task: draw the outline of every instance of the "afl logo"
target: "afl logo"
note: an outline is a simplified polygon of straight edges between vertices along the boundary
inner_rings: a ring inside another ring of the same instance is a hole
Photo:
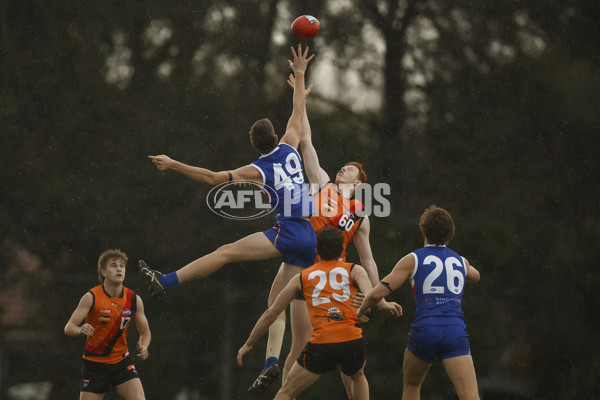
[[[240,220],[248,220],[260,218],[271,213],[278,203],[279,199],[275,198],[275,204],[271,207],[266,184],[264,187],[254,182],[248,181],[235,181],[218,185],[211,189],[206,200],[208,206],[215,214],[229,219]],[[269,187],[271,194],[276,192]]]
[[[132,313],[130,309],[124,309],[123,311],[122,309],[121,315],[126,316],[130,316]]]

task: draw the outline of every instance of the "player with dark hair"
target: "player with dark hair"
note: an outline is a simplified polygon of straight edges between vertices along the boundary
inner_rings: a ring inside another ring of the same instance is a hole
[[[303,53],[299,44],[297,53],[292,47],[293,61],[288,61],[295,75],[297,86],[294,90],[292,115],[289,119],[285,133],[279,142],[269,119],[261,119],[253,124],[249,132],[251,144],[263,155],[255,162],[231,171],[214,172],[204,168],[190,166],[171,159],[165,155],[148,156],[159,170],[172,170],[185,176],[210,185],[217,185],[231,181],[250,181],[262,185],[269,195],[271,205],[276,215],[276,222],[272,229],[252,234],[232,243],[220,247],[215,251],[192,262],[174,272],[165,275],[155,270],[150,269],[144,261],[140,260],[139,265],[142,275],[153,295],[160,295],[179,284],[208,276],[228,263],[259,260],[277,257],[282,257],[284,266],[280,272],[281,278],[274,290],[278,293],[295,273],[311,265],[314,259],[315,235],[308,219],[313,210],[312,198],[304,185],[303,171],[300,157],[297,151],[300,139],[304,106],[304,74],[308,64],[315,54],[308,57],[308,46]]]
[[[246,342],[238,352],[237,360],[241,367],[243,358],[270,326],[293,300],[300,294],[304,297],[311,324],[313,328],[311,340],[305,346],[300,356],[291,369],[283,385],[274,399],[293,399],[316,381],[321,374],[334,369],[340,363],[342,373],[352,380],[353,399],[364,400],[369,398],[368,382],[363,372],[366,361],[366,341],[363,336],[352,300],[359,287],[362,292],[369,290],[372,286],[365,270],[362,266],[339,260],[343,247],[344,238],[342,232],[334,227],[326,227],[317,236],[317,252],[322,260],[293,277],[273,303],[260,317]],[[398,318],[402,312],[400,306],[394,303],[386,303],[384,309]],[[363,315],[360,320],[365,323],[368,319]]]
[[[110,386],[114,386],[117,392],[127,400],[145,400],[144,391],[128,349],[127,340],[127,332],[130,320],[134,319],[140,336],[137,343],[138,357],[144,360],[148,358],[148,349],[151,339],[151,334],[141,298],[131,290],[123,286],[127,260],[127,255],[119,250],[107,250],[100,255],[98,262],[99,285],[93,288],[84,295],[64,328],[65,334],[72,337],[87,336],[83,358],[82,378],[80,400],[102,400]],[[80,325],[84,318],[86,323]]]
[[[353,241],[358,253],[361,264],[367,272],[372,285],[378,285],[379,275],[370,244],[370,221],[368,215],[363,214],[364,206],[355,196],[357,188],[368,180],[362,164],[354,161],[347,163],[340,168],[333,181],[321,167],[317,153],[312,143],[312,135],[307,113],[305,109],[302,122],[302,135],[300,143],[307,177],[310,183],[316,206],[316,213],[310,219],[311,224],[317,235],[325,226],[337,227],[343,234],[344,240],[340,259],[346,261],[346,249],[349,243]],[[265,391],[270,384],[280,376],[279,357],[281,351],[285,329],[285,313],[282,313],[274,324],[270,327],[266,350],[265,365],[260,374],[249,389],[250,393],[256,394]],[[283,374],[284,379],[312,333],[311,328],[303,299],[291,303],[290,310],[295,334],[292,338],[291,347],[286,359]],[[271,291],[267,305],[272,305],[278,292]],[[347,391],[352,382],[342,373],[342,375]],[[288,84],[292,87],[296,86],[294,76],[290,74]],[[311,85],[305,92],[306,97],[310,93]]]
[[[267,231],[254,233],[235,242],[220,247],[215,251],[196,260],[172,273],[166,274],[150,269],[142,259],[139,263],[139,268],[153,295],[160,295],[181,283],[208,276],[228,263],[260,260],[281,257],[283,261],[272,284],[270,298],[274,299],[294,275],[313,264],[316,256],[315,245],[315,233],[308,218],[314,213],[313,199],[304,183],[303,166],[297,149],[301,140],[305,98],[304,72],[314,55],[308,56],[308,46],[303,53],[299,44],[297,53],[292,47],[293,61],[289,61],[295,77],[292,114],[289,118],[285,133],[279,142],[271,122],[267,119],[258,120],[251,127],[249,133],[251,144],[262,155],[257,161],[232,171],[214,172],[204,168],[190,166],[171,159],[165,155],[148,156],[159,170],[171,170],[193,179],[213,186],[232,181],[250,181],[263,186],[269,197],[276,219],[275,225]],[[297,337],[308,319],[303,315],[292,314],[292,338]],[[302,335],[301,343],[307,343],[306,335]],[[274,376],[279,377],[279,370]]]
[[[465,281],[478,282],[481,274],[466,259],[447,247],[454,235],[455,229],[452,217],[446,210],[432,205],[424,211],[418,224],[425,239],[425,246],[403,257],[383,280],[367,294],[357,313],[360,316],[386,296],[410,279],[416,300],[415,320],[411,325],[403,366],[403,400],[420,399],[421,386],[432,363],[436,358],[442,361],[460,399],[479,399],[476,376],[468,338],[464,316],[461,305]]]

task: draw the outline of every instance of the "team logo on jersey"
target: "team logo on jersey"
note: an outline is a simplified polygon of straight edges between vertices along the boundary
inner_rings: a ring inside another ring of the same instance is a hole
[[[332,307],[328,309],[327,313],[328,313],[327,317],[329,322],[334,321],[341,321],[345,319],[345,314],[342,312],[336,307]]]
[[[242,220],[248,220],[260,218],[271,213],[280,200],[275,198],[276,202],[272,207],[269,198],[266,185],[264,187],[254,182],[248,181],[234,181],[215,186],[210,191],[207,196],[206,201],[208,206],[215,214],[229,219]]]
[[[322,215],[324,215],[328,217],[330,216],[334,216],[335,208],[333,207],[328,203],[324,203],[322,206]]]

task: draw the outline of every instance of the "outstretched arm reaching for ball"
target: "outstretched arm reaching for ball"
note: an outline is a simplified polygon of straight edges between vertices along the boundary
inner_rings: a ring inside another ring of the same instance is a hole
[[[188,165],[173,159],[163,154],[154,156],[150,155],[148,156],[160,171],[171,170],[177,173],[200,182],[214,186],[233,180],[238,181],[251,181],[262,185],[262,176],[257,169],[249,165],[244,166],[231,171],[221,171],[217,172],[204,168]]]
[[[284,136],[280,140],[281,143],[286,143],[295,148],[297,148],[299,144],[302,132],[302,121],[305,110],[305,84],[304,75],[309,62],[315,57],[313,53],[309,58],[308,54],[309,48],[307,47],[302,51],[301,44],[298,44],[298,52],[292,47],[293,60],[288,60],[290,67],[294,72],[295,80],[293,99],[293,107],[292,114],[288,122]]]
[[[312,142],[312,133],[306,110],[306,103],[302,123],[302,135],[300,141],[300,145],[306,174],[310,184],[311,184],[311,193],[313,194],[318,192],[323,185],[330,181],[328,174],[321,168],[317,153]],[[290,73],[287,83],[293,88],[295,84],[295,77]],[[307,97],[312,89],[312,83],[305,91],[305,97]]]

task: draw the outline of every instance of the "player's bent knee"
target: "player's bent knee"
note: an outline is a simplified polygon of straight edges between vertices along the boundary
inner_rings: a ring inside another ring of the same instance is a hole
[[[223,258],[226,262],[229,262],[234,260],[239,256],[239,252],[234,244],[230,243],[221,246],[214,251],[214,254],[218,256]]]

